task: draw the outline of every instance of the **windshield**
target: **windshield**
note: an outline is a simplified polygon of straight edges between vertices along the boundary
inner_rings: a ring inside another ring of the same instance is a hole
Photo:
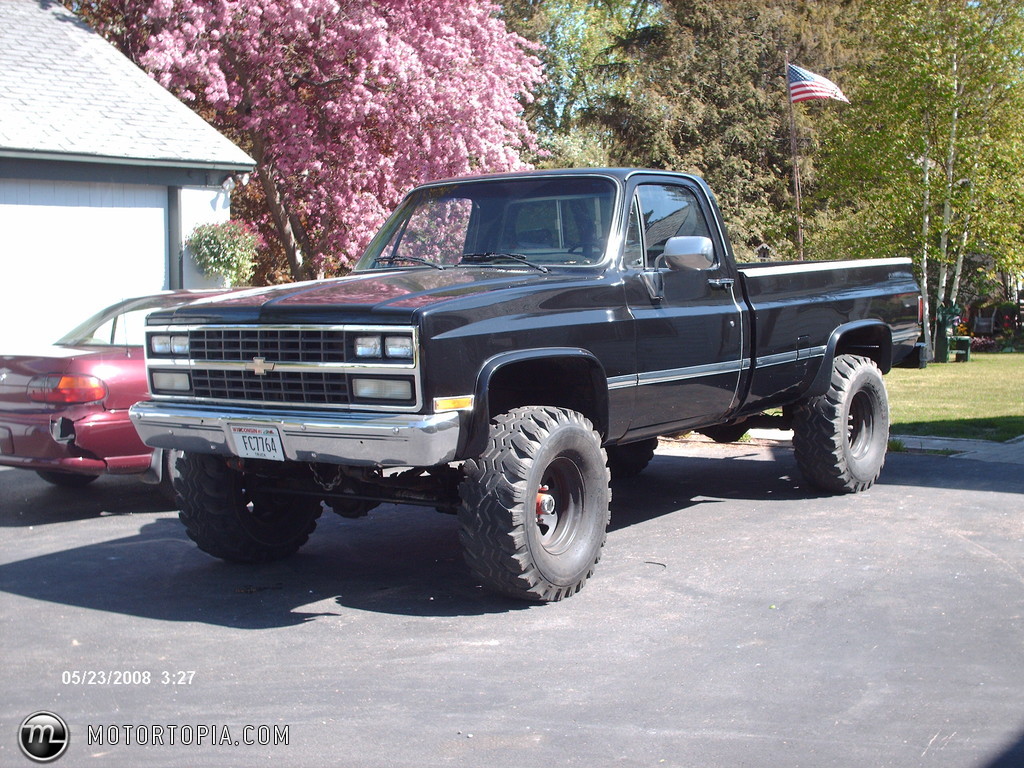
[[[372,242],[355,271],[401,267],[448,266],[463,264],[487,264],[504,267],[525,265],[556,266],[587,266],[602,261],[610,231],[615,188],[611,180],[598,177],[546,177],[538,178],[475,181],[415,190]]]
[[[154,296],[126,300],[105,308],[82,323],[59,340],[56,344],[67,346],[142,346],[144,338],[145,318],[153,310],[182,304],[199,297],[198,295],[178,294],[165,294]]]

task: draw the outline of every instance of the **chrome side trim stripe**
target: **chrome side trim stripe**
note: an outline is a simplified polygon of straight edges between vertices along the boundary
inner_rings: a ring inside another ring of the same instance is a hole
[[[742,359],[676,369],[640,373],[638,377],[640,385],[656,384],[722,374],[738,373],[744,368]]]
[[[610,391],[620,389],[636,386],[638,381],[638,376],[634,374],[621,376],[609,377],[607,381],[608,390]]]
[[[774,354],[757,358],[755,364],[757,368],[781,365],[798,361],[798,352],[794,350],[787,352]]]
[[[815,262],[772,266],[745,267],[741,264],[736,265],[741,273],[752,277],[775,276],[845,269],[856,269],[873,267],[896,266],[909,266],[911,262],[910,258],[899,258],[875,259]]]
[[[752,360],[744,359],[683,368],[646,372],[635,375],[624,375],[607,378],[609,391],[645,385],[666,383],[710,376],[742,372],[750,366]],[[823,357],[826,351],[825,345],[798,351],[797,350],[756,358],[756,368],[787,364],[812,358]]]

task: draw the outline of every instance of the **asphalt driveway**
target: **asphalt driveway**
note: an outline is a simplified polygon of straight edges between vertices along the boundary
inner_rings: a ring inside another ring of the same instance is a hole
[[[455,519],[417,508],[384,507],[355,522],[326,514],[309,544],[290,561],[242,568],[209,558],[188,541],[173,509],[148,487],[111,477],[74,492],[55,490],[25,471],[0,470],[0,650],[3,656],[0,765],[32,765],[17,746],[19,724],[37,709],[59,714],[69,726],[70,744],[59,765],[337,766],[951,766],[1022,765],[1024,721],[1024,476],[1016,465],[907,454],[891,455],[879,486],[859,496],[820,497],[800,484],[791,452],[785,445],[688,446],[659,454],[641,478],[614,485],[612,532],[597,574],[580,594],[558,605],[526,606],[484,593],[460,563]]]

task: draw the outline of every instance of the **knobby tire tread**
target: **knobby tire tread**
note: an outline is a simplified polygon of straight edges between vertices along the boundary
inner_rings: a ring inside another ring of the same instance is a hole
[[[853,493],[865,491],[872,486],[880,474],[884,463],[888,437],[889,410],[882,376],[872,360],[866,357],[844,354],[836,357],[828,391],[823,395],[811,398],[799,404],[794,411],[794,454],[802,475],[814,486],[829,493]],[[850,457],[846,423],[850,401],[859,390],[876,386],[881,390],[881,402],[873,395],[873,405],[878,412],[878,423],[873,424],[872,449],[877,459],[868,469],[857,467]]]
[[[240,515],[244,514],[240,474],[229,469],[219,457],[202,454],[189,454],[179,458],[177,463],[178,473],[174,479],[174,486],[180,505],[179,518],[184,525],[188,535],[202,550],[215,557],[233,562],[248,563],[260,563],[278,560],[294,554],[308,539],[315,528],[322,509],[318,500],[296,499],[292,514],[296,515],[297,531],[284,542],[270,543],[255,540],[241,522]],[[300,515],[308,518],[303,526]]]
[[[536,513],[526,498],[531,456],[538,445],[562,424],[572,424],[585,431],[599,448],[600,438],[589,421],[576,412],[554,407],[526,407],[514,409],[494,419],[487,448],[481,456],[465,461],[464,468],[465,478],[460,487],[460,539],[466,564],[488,587],[507,596],[539,602],[553,602],[577,593],[593,572],[605,543],[608,518],[607,505],[602,513],[604,518],[600,538],[591,561],[583,574],[572,583],[560,585],[549,582],[540,571],[528,547],[526,526],[529,522],[526,516]],[[603,461],[600,468],[608,499],[610,503],[610,472]]]

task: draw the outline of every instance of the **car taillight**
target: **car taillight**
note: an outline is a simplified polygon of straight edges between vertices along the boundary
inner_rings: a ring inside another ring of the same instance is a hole
[[[72,374],[51,374],[34,377],[28,384],[28,396],[31,401],[61,404],[81,404],[103,400],[107,394],[107,388],[103,381],[93,376]]]

